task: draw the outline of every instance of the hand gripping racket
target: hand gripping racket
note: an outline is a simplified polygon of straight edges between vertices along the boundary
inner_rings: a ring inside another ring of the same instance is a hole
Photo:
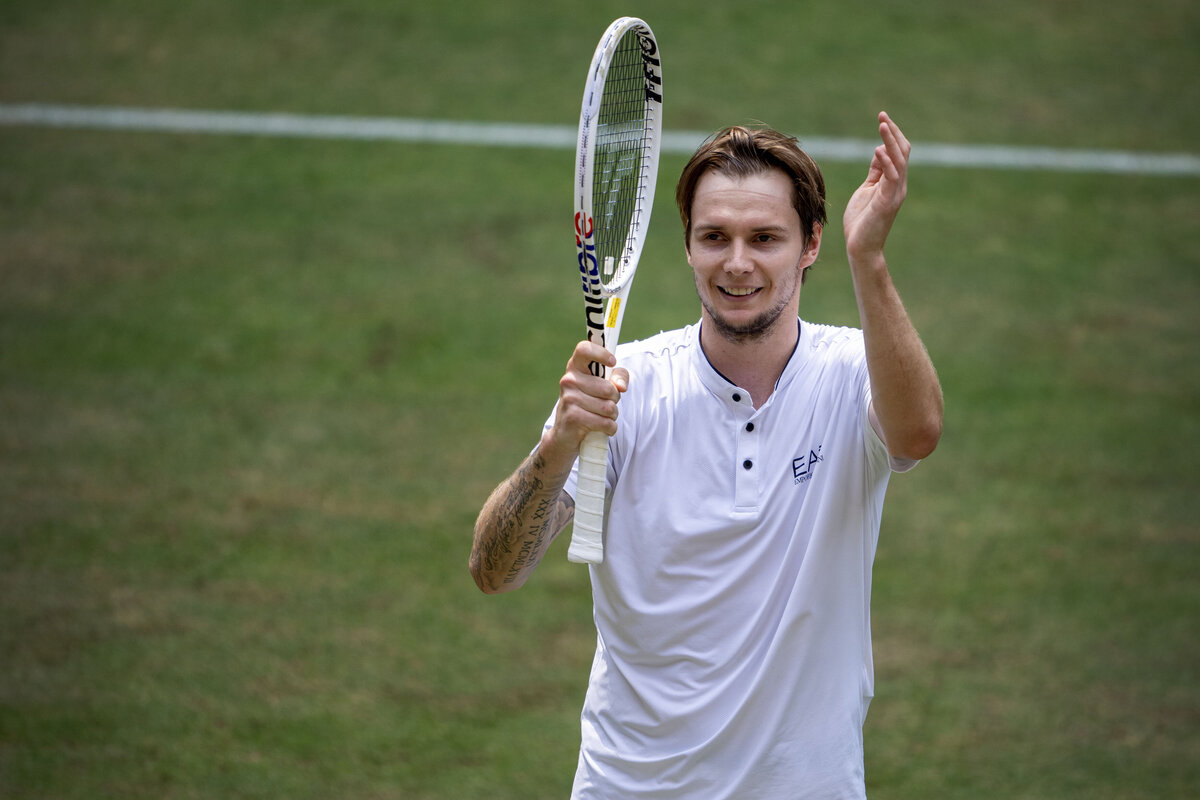
[[[650,28],[640,19],[625,16],[611,23],[597,46],[588,72],[581,108],[574,180],[575,208],[574,225],[584,300],[587,337],[615,353],[627,298],[648,229],[657,174],[662,128],[661,114],[662,92],[661,67],[656,41]],[[567,557],[573,562],[602,563],[608,440],[603,433],[593,432],[586,437],[580,450],[573,534]],[[589,366],[593,376],[606,377],[605,367],[595,361]]]

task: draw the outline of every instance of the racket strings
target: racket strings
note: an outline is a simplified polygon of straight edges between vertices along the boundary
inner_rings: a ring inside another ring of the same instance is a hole
[[[593,196],[597,258],[605,285],[620,283],[630,263],[631,244],[638,231],[651,168],[650,129],[653,121],[648,115],[645,72],[641,47],[637,33],[627,32],[619,43],[609,67],[598,113]]]

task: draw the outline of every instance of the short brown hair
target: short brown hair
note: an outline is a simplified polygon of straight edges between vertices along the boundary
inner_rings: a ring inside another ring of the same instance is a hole
[[[800,218],[802,231],[807,240],[818,223],[823,227],[827,220],[824,179],[816,162],[801,149],[796,138],[765,127],[732,126],[716,133],[699,147],[683,170],[676,189],[676,200],[684,227],[685,243],[690,236],[691,211],[697,185],[702,175],[711,169],[732,177],[746,177],[779,168],[791,179],[794,189],[794,206]]]

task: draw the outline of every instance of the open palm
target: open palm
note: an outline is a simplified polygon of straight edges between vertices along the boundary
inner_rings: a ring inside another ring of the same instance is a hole
[[[866,179],[849,200],[843,218],[843,226],[848,255],[851,259],[864,258],[882,252],[888,234],[905,198],[907,189],[907,167],[911,146],[897,125],[884,111],[879,116],[879,130],[882,144],[875,149]]]

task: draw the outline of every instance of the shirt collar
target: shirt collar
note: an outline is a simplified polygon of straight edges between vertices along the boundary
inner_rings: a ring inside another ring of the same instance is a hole
[[[718,397],[731,398],[734,392],[742,395],[740,402],[751,403],[748,393],[738,387],[715,368],[708,359],[700,342],[701,321],[689,327],[688,338],[694,341],[694,363],[701,380],[708,390]],[[811,347],[811,337],[810,326],[797,317],[798,335],[796,344],[779,378],[776,382],[772,395],[789,384],[800,370]]]

